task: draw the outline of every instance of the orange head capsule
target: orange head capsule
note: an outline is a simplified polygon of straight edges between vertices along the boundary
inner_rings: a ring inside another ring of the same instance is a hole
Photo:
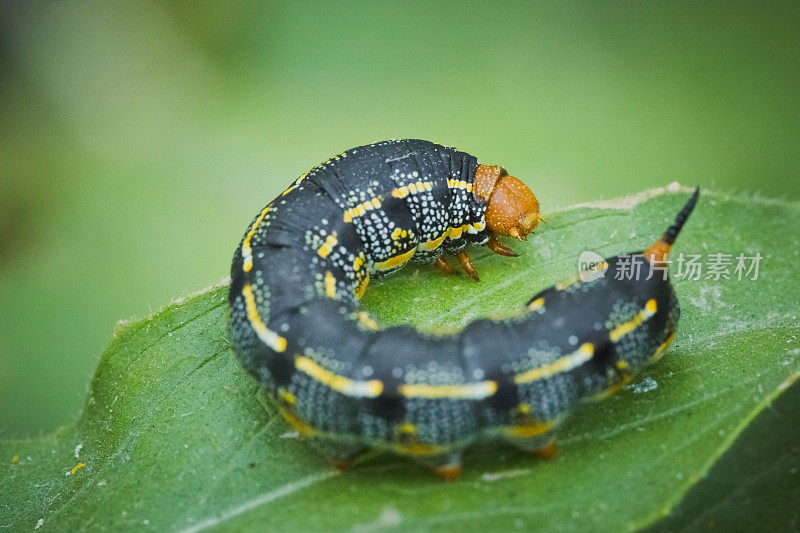
[[[473,183],[473,195],[488,202],[485,217],[488,229],[494,234],[507,235],[523,240],[532,232],[543,218],[540,213],[540,207],[538,201],[530,189],[520,180],[507,174],[503,167],[498,165],[478,165]]]

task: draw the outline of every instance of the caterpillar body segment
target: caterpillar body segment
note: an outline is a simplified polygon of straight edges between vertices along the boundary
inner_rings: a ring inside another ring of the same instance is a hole
[[[463,254],[467,245],[497,242],[497,234],[525,238],[541,219],[538,202],[499,167],[478,165],[473,156],[423,140],[385,141],[349,150],[308,171],[253,219],[233,257],[230,295],[230,339],[244,367],[258,380],[292,426],[316,445],[335,467],[347,467],[365,448],[389,451],[431,466],[442,479],[457,478],[463,450],[478,437],[499,438],[545,457],[554,451],[554,428],[576,402],[612,391],[628,381],[647,361],[661,354],[673,335],[679,312],[672,286],[657,273],[649,279],[618,281],[611,274],[586,281],[573,279],[538,293],[518,315],[504,320],[479,319],[454,334],[436,335],[407,326],[384,327],[357,305],[370,279],[397,270],[409,261],[442,262],[442,253]],[[459,264],[471,266],[467,256],[460,255]],[[607,259],[609,272],[620,258]]]

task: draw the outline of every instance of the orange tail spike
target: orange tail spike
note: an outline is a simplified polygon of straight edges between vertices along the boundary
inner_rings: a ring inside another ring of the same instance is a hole
[[[692,212],[697,202],[699,196],[700,188],[698,187],[688,201],[677,215],[674,223],[669,227],[660,240],[655,243],[643,252],[644,258],[652,264],[657,264],[665,262],[668,253],[689,216]]]

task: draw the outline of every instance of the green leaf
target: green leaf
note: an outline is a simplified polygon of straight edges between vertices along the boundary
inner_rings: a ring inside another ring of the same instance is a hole
[[[650,533],[680,531],[795,531],[800,525],[800,428],[797,411],[800,404],[800,386],[789,387],[768,409],[763,410],[741,435],[733,446],[713,467],[708,476],[689,491],[670,517],[657,523]]]
[[[706,191],[674,249],[674,254],[730,254],[763,255],[758,280],[682,280],[675,283],[683,311],[676,340],[665,356],[619,396],[578,408],[560,433],[561,455],[546,464],[497,443],[482,443],[468,450],[463,480],[448,485],[436,481],[427,470],[392,456],[373,456],[345,475],[330,471],[275,412],[237,362],[225,335],[226,288],[223,284],[168,306],[146,319],[120,325],[100,361],[83,412],[75,424],[38,439],[0,441],[0,526],[20,529],[141,528],[204,530],[217,527],[262,530],[403,528],[459,530],[479,528],[557,530],[602,530],[641,529],[666,515],[701,480],[758,414],[800,377],[800,327],[797,319],[800,245],[788,231],[800,227],[800,204],[756,198],[734,197]],[[410,322],[422,326],[453,327],[477,317],[514,309],[543,287],[575,273],[579,253],[587,248],[605,256],[644,248],[661,235],[687,197],[687,189],[673,186],[626,198],[578,206],[548,214],[549,222],[523,245],[513,245],[523,256],[512,260],[478,250],[474,255],[483,281],[475,284],[463,276],[445,278],[427,267],[407,267],[404,272],[370,288],[364,306],[389,323]]]

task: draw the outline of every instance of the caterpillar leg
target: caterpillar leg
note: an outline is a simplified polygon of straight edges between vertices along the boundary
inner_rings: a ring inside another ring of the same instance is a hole
[[[544,446],[532,451],[533,455],[542,460],[551,460],[555,458],[558,453],[558,443],[554,440],[548,444]]]
[[[460,463],[456,465],[445,465],[435,468],[434,471],[437,477],[442,481],[447,482],[456,481],[460,479],[462,467]]]
[[[544,434],[530,437],[514,436],[516,437],[507,436],[505,440],[521,450],[531,454],[537,458],[543,460],[552,460],[557,454],[558,450],[558,446],[553,432],[549,432]]]
[[[479,281],[479,277],[476,269],[473,263],[466,250],[462,250],[455,255],[462,269],[475,281]]]
[[[454,268],[446,262],[442,256],[441,256],[434,261],[434,266],[446,275],[454,275],[456,272]]]
[[[465,250],[463,250],[455,255],[462,269],[475,281],[479,281],[479,277],[476,269],[469,256]],[[446,275],[452,275],[456,273],[455,269],[444,260],[443,256],[441,256],[434,262],[434,266]]]
[[[363,452],[365,448],[361,445],[354,445],[343,443],[333,442],[328,440],[312,439],[311,442],[314,447],[319,450],[331,468],[341,471],[345,471],[349,470],[353,467],[354,463]]]
[[[418,461],[422,464],[431,468],[434,474],[442,481],[449,482],[459,480],[462,469],[462,450],[459,451],[437,456]]]
[[[510,257],[517,257],[520,255],[498,240],[496,236],[492,235],[489,240],[486,244],[488,248],[496,254],[505,256]]]

